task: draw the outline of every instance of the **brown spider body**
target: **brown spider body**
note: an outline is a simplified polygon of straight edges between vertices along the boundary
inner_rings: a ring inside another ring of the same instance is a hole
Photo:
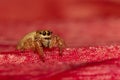
[[[44,59],[43,53],[44,54],[43,48],[48,48],[59,47],[60,51],[60,53],[58,54],[62,55],[62,49],[63,49],[65,45],[64,42],[59,36],[52,34],[52,32],[47,30],[44,30],[40,31],[36,31],[29,33],[23,37],[19,43],[18,42],[17,49],[20,50],[30,50],[37,51],[39,54],[42,60]]]

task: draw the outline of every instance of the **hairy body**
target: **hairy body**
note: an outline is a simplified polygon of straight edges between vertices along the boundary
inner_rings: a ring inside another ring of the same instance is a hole
[[[21,39],[17,46],[17,49],[20,50],[24,51],[25,50],[30,50],[37,51],[39,54],[42,60],[44,61],[44,56],[43,55],[44,53],[43,48],[48,48],[59,47],[60,51],[59,55],[60,54],[62,57],[62,51],[65,46],[65,44],[63,40],[57,35],[52,34],[52,32],[48,30],[42,30],[38,31],[34,31],[27,34]]]

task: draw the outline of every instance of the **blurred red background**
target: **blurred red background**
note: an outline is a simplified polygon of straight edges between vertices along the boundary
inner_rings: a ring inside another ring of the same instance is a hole
[[[90,18],[96,17],[100,16],[99,17],[118,16],[120,16],[120,1],[118,0],[33,0],[35,1],[31,0],[0,0],[0,20],[3,21],[3,20],[6,21],[26,21],[47,20],[56,20],[54,19],[61,20],[71,20],[69,19],[76,20]]]
[[[25,34],[31,31],[33,31],[39,29],[49,29],[60,35],[64,38],[68,46],[73,47],[78,47],[82,45],[88,45],[101,44],[115,42],[119,42],[120,38],[120,31],[119,33],[120,25],[120,18],[119,20],[120,14],[120,1],[118,0],[0,0],[0,35],[1,43],[6,40],[16,42]]]

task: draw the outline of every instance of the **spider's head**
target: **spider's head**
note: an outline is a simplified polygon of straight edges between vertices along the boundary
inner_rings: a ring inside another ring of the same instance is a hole
[[[51,39],[52,33],[51,31],[47,30],[43,30],[41,31],[37,31],[37,33],[40,38],[48,40]]]

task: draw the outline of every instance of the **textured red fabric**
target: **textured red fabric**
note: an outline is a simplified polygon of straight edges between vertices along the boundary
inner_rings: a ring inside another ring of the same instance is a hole
[[[49,49],[45,49],[45,62],[43,63],[40,59],[37,53],[35,53],[31,51],[27,51],[23,52],[15,50],[16,51],[12,51],[6,52],[8,51],[2,52],[0,54],[0,79],[3,80],[32,80],[41,80],[39,79],[46,80],[79,80],[77,79],[84,80],[88,79],[93,80],[113,80],[120,79],[119,65],[120,65],[119,61],[120,59],[120,46],[112,45],[110,46],[101,46],[91,47],[73,48],[68,48],[64,49],[63,56],[61,57],[58,55],[59,51],[57,48]]]

